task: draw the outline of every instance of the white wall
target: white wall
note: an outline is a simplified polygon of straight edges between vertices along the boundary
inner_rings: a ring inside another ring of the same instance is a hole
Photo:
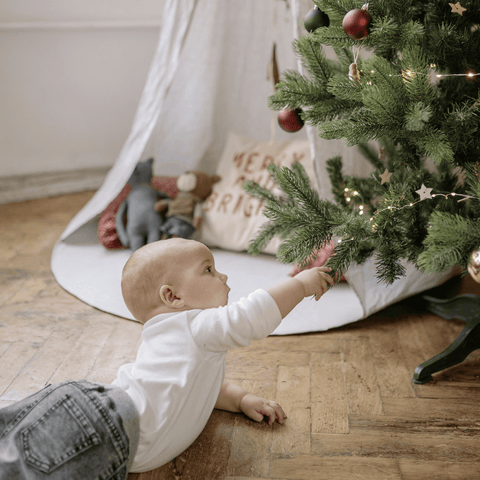
[[[164,0],[27,0],[0,0],[0,177],[7,176],[102,167],[113,165],[129,131],[157,42]]]

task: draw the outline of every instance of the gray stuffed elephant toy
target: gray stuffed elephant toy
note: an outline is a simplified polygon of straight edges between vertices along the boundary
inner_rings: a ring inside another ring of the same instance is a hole
[[[156,202],[161,198],[168,198],[168,196],[157,191],[153,187],[151,183],[153,172],[152,174],[153,157],[143,162],[138,163],[128,182],[131,187],[131,191],[126,199],[120,206],[117,212],[116,219],[116,228],[120,241],[124,247],[127,247],[134,251],[147,244],[155,241],[160,240],[160,228],[164,220],[162,215],[156,211],[154,207]]]

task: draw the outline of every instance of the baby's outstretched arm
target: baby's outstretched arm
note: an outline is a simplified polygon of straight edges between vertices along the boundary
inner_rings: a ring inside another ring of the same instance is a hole
[[[303,298],[315,295],[317,302],[323,294],[328,290],[328,284],[335,285],[334,279],[327,273],[332,269],[328,267],[315,267],[310,269],[302,271],[294,277],[287,279],[280,283],[266,289],[276,302],[283,319]]]
[[[250,418],[258,422],[263,421],[264,417],[268,417],[268,421],[269,425],[273,424],[276,420],[281,424],[287,417],[278,403],[258,397],[250,393],[241,387],[224,381],[216,403],[215,408],[236,413],[242,412]]]
[[[315,296],[317,301],[327,291],[329,283],[332,287],[335,283],[333,279],[328,273],[332,270],[328,267],[314,267],[314,268],[302,271],[293,278],[289,278],[278,284],[266,289],[276,303],[283,318],[305,297]],[[242,412],[252,419],[259,422],[268,417],[270,426],[276,419],[280,424],[287,418],[280,405],[276,402],[261,398],[251,394],[241,387],[224,381],[216,403],[215,408],[232,412]]]

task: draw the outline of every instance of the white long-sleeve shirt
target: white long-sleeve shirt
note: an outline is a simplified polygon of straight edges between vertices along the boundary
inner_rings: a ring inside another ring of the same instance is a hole
[[[112,383],[123,389],[132,399],[140,415],[140,436],[138,448],[131,471],[142,472],[156,468],[170,461],[189,447],[203,430],[215,406],[225,376],[225,357],[227,350],[248,345],[254,340],[262,339],[274,331],[281,322],[281,314],[273,298],[264,290],[260,289],[237,302],[224,307],[202,310],[193,310],[172,314],[161,314],[146,322],[142,333],[143,339],[138,351],[135,363],[124,365],[118,370],[117,379]]]

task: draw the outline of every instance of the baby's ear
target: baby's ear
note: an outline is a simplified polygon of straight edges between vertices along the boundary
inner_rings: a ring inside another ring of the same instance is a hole
[[[167,285],[163,285],[160,289],[159,294],[162,301],[165,305],[171,308],[180,308],[184,306],[184,302],[181,298],[176,296],[174,287]]]

